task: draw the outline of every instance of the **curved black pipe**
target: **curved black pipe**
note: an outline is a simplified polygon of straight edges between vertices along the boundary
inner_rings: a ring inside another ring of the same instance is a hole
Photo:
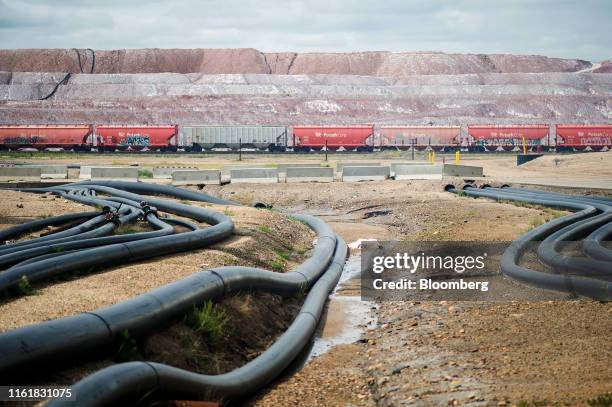
[[[140,182],[118,181],[82,181],[77,183],[67,184],[73,186],[87,186],[91,185],[100,186],[106,186],[130,192],[165,195],[187,200],[206,202],[225,205],[241,205],[233,201],[223,199],[210,195],[198,192],[191,191],[168,185],[150,184]]]
[[[135,336],[144,335],[173,319],[186,313],[197,304],[212,298],[217,298],[228,292],[249,288],[268,288],[279,294],[295,293],[308,288],[313,284],[331,260],[336,242],[336,236],[328,225],[312,216],[294,215],[299,219],[305,221],[317,234],[317,241],[311,257],[291,272],[282,274],[259,269],[242,267],[226,267],[204,271],[185,278],[124,302],[88,313],[45,322],[0,334],[0,354],[8,355],[0,360],[0,374],[21,369],[27,369],[49,360],[91,351],[91,346],[100,347],[111,344],[122,331],[127,330]],[[93,323],[90,316],[94,316],[98,319],[99,329],[90,330]],[[59,338],[52,335],[68,326],[71,327]],[[80,251],[67,256],[83,257]]]
[[[80,406],[90,407],[110,405],[128,397],[139,394],[146,394],[157,390],[183,396],[198,397],[207,390],[211,390],[217,395],[227,397],[242,397],[250,395],[277,377],[298,355],[313,335],[319,322],[327,296],[339,280],[347,254],[347,246],[339,237],[333,260],[324,275],[319,278],[309,292],[299,313],[285,333],[269,348],[256,358],[245,365],[228,373],[217,375],[204,375],[187,371],[162,364],[150,362],[134,362],[119,364],[103,369],[73,385],[73,390],[78,398]],[[51,407],[70,406],[69,401],[54,400],[46,404]]]
[[[612,284],[606,276],[606,267],[612,270],[612,264],[589,258],[570,258],[559,254],[558,250],[563,244],[563,239],[576,239],[596,227],[601,228],[601,222],[605,222],[611,209],[606,199],[577,197],[540,191],[490,188],[479,190],[468,188],[462,192],[469,196],[493,198],[499,200],[512,200],[577,211],[571,214],[555,219],[526,233],[510,245],[503,254],[501,261],[501,269],[503,273],[519,281],[541,288],[571,293],[599,300],[608,301],[612,300]],[[542,272],[519,266],[520,258],[534,243],[539,245],[538,255],[542,257],[561,274]],[[575,272],[582,272],[578,275],[571,275],[566,272],[568,268]],[[608,234],[604,231],[595,236],[602,238]],[[593,276],[592,270],[600,271]],[[539,244],[544,241],[544,247]]]
[[[5,241],[11,238],[27,232],[31,232],[50,226],[56,226],[82,219],[89,219],[102,214],[98,211],[93,212],[88,212],[74,213],[50,217],[24,223],[0,231],[0,241]]]
[[[248,267],[222,267],[200,272],[127,301],[95,311],[25,327],[0,334],[0,353],[7,356],[0,359],[0,375],[9,375],[56,360],[76,356],[113,343],[119,334],[127,329],[135,337],[145,335],[182,315],[206,299],[215,298],[237,290],[248,289],[264,290],[283,295],[299,292],[311,288],[300,313],[291,326],[272,347],[250,363],[232,372],[218,376],[199,375],[159,364],[141,362],[118,365],[110,372],[105,370],[77,384],[79,405],[102,405],[112,400],[120,400],[125,395],[158,389],[175,393],[199,395],[204,388],[211,388],[223,395],[234,396],[249,394],[276,377],[300,352],[315,330],[328,294],[338,281],[347,253],[346,244],[323,222],[313,217],[301,215],[292,215],[310,226],[317,234],[317,240],[311,257],[293,271],[283,274]],[[144,258],[154,252],[158,255],[168,252],[160,243],[163,239],[180,237],[173,235],[76,251],[60,256],[64,270],[79,262],[74,256],[89,258],[99,255],[106,261],[113,257],[115,248],[129,248],[128,252],[122,252],[122,260]],[[231,233],[233,225],[227,217],[203,208],[180,204],[146,196],[146,200],[161,210],[214,225],[201,231],[191,222],[177,219],[173,222],[193,231],[182,233],[182,237],[205,232],[222,225]],[[127,190],[148,193],[160,193],[175,196],[174,191],[156,186],[126,184],[65,186],[63,193],[92,200],[97,192],[111,196],[107,201],[119,201],[131,204],[144,198]],[[181,198],[210,202],[210,196],[187,191]],[[42,261],[24,264],[25,268],[40,263],[48,265],[54,260],[54,255]],[[202,242],[184,241],[185,245],[199,246]],[[172,222],[167,218],[159,222]],[[234,204],[223,200],[222,204]],[[114,187],[123,187],[123,192]]]

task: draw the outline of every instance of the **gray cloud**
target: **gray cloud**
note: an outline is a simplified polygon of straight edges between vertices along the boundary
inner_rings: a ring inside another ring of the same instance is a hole
[[[386,0],[373,1],[353,0],[233,0],[217,1],[199,0],[152,1],[118,0],[0,0],[0,48],[48,48],[89,47],[99,49],[138,48],[199,48],[252,47],[264,51],[355,51],[370,50],[537,54],[558,57],[579,58],[597,61],[612,58],[612,2],[608,0],[585,0],[580,2],[567,0],[454,0]]]

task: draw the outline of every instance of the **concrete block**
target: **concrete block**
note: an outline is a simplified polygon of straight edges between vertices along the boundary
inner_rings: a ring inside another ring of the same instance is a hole
[[[79,173],[79,179],[83,179],[87,180],[91,179],[91,166],[80,166]]]
[[[332,167],[288,167],[286,170],[286,183],[305,182],[333,182],[334,178],[334,173]]]
[[[217,169],[209,169],[207,170],[177,170],[172,172],[172,185],[219,185],[221,182],[221,171]]]
[[[176,166],[172,167],[154,167],[152,171],[154,179],[155,178],[164,178],[168,179],[172,178],[172,176],[173,172],[177,171],[190,170],[198,170],[198,168],[196,167],[179,167]]]
[[[430,164],[430,162],[424,161],[407,161],[405,162],[394,162],[390,164],[390,172],[392,177],[395,173],[395,169],[397,166],[414,165],[426,165]]]
[[[66,165],[42,165],[38,166],[41,170],[41,178],[46,179],[66,179],[67,177],[68,169]]]
[[[78,179],[80,174],[80,169],[78,168],[74,168],[68,167],[67,170],[67,178],[70,179]]]
[[[278,170],[275,168],[246,168],[242,169],[231,169],[230,174],[231,183],[278,183]]]
[[[442,179],[442,165],[438,164],[434,165],[430,164],[426,164],[422,165],[395,165],[395,180],[407,180],[430,179]]]
[[[321,163],[284,163],[282,164],[278,164],[277,168],[279,173],[286,173],[288,168],[306,168],[321,167]]]
[[[390,168],[385,166],[386,167],[378,166],[356,166],[352,167],[344,166],[342,173],[342,181],[346,182],[363,181],[371,181],[384,180],[389,178],[390,174]]]
[[[461,165],[449,164],[444,164],[443,169],[443,175],[447,176],[464,177],[483,177],[483,167]]]
[[[134,181],[138,181],[138,167],[90,167],[91,175],[91,180],[111,180]]]
[[[41,178],[41,169],[37,167],[14,166],[16,167],[0,167],[0,181],[35,181],[40,182]]]
[[[380,166],[380,162],[338,162],[336,166],[336,172],[341,173],[343,172],[343,168],[348,167],[361,167],[376,166]]]

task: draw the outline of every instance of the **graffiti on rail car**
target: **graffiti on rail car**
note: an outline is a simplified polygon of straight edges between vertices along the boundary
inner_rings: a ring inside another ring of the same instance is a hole
[[[120,146],[128,147],[133,146],[142,147],[146,147],[150,146],[150,135],[130,134],[127,135],[122,135],[122,136],[118,144]]]
[[[16,137],[8,137],[4,139],[4,144],[16,145],[20,145],[37,144],[42,142],[45,140],[41,137],[37,136],[18,136]]]

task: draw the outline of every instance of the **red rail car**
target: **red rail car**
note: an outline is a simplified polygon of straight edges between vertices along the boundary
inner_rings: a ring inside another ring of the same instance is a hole
[[[89,149],[91,144],[92,125],[2,125],[0,128],[0,148],[4,149],[35,148],[39,149],[52,148],[75,149]]]
[[[177,149],[178,135],[178,125],[162,125],[156,126],[142,125],[138,126],[120,125],[97,125],[95,129],[97,146],[100,151],[107,150],[153,150],[172,151]]]
[[[381,126],[378,139],[375,143],[378,148],[379,145],[381,149],[397,149],[404,150],[410,148],[414,139],[414,144],[416,149],[424,150],[429,148],[435,150],[450,150],[460,148],[460,126]]]
[[[472,150],[489,151],[493,151],[501,149],[508,151],[522,148],[523,138],[525,139],[525,144],[529,150],[538,150],[547,149],[550,144],[549,125],[468,125],[468,133],[470,137],[468,141],[468,148]]]
[[[557,141],[557,150],[582,150],[588,147],[594,150],[600,150],[605,147],[612,148],[612,125],[556,125]]]
[[[357,125],[355,126],[293,126],[293,145],[294,151],[299,151],[320,150],[327,145],[328,150],[337,150],[341,147],[347,150],[368,151],[372,151],[372,146],[367,144],[366,140],[372,136],[374,132],[374,125]]]

